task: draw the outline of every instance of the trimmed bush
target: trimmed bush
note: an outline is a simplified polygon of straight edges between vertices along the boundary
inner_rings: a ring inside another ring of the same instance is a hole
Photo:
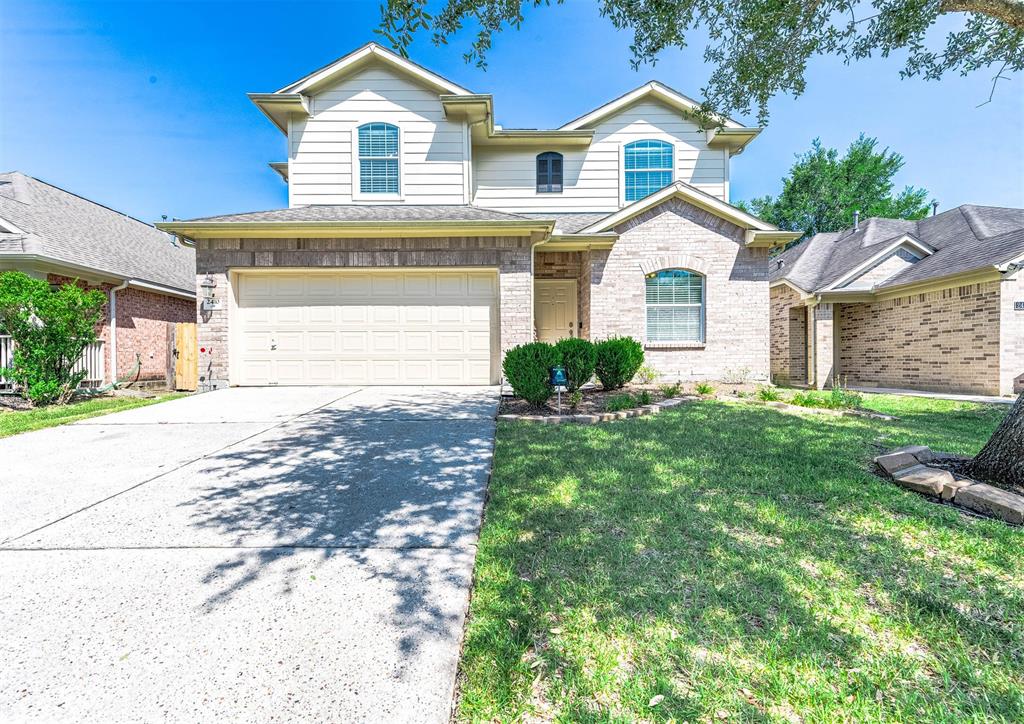
[[[555,348],[565,369],[568,380],[568,391],[574,392],[588,382],[593,376],[597,358],[595,347],[589,340],[577,338],[565,338],[556,343]]]
[[[554,390],[549,383],[550,368],[560,363],[559,353],[552,345],[542,342],[535,342],[508,349],[503,364],[504,375],[516,395],[537,407],[543,406]]]
[[[603,387],[608,390],[621,388],[634,377],[644,361],[644,354],[642,345],[636,340],[630,337],[615,337],[597,343],[595,346],[597,357],[595,372]]]

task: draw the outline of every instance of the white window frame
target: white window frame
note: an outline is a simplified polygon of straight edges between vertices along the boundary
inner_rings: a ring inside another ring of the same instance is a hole
[[[644,275],[644,329],[645,346],[657,347],[701,346],[706,345],[707,276],[695,270],[679,267],[672,267],[659,269]],[[699,278],[701,283],[700,287],[701,299],[700,304],[670,304],[648,303],[646,292],[648,279],[664,271],[684,271]],[[651,307],[660,308],[690,308],[699,306],[699,333],[697,339],[662,340],[651,340],[648,331],[648,311]]]
[[[403,130],[399,124],[384,120],[368,120],[359,123],[352,128],[351,139],[351,179],[352,197],[354,201],[369,202],[374,202],[386,204],[404,201],[405,193],[404,181]],[[382,123],[395,127],[398,131],[398,193],[384,193],[362,192],[360,180],[361,160],[359,153],[359,129],[374,123]]]
[[[627,171],[625,167],[625,154],[627,146],[638,141],[656,141],[668,144],[671,148],[670,176],[670,180],[666,187],[675,182],[678,176],[677,165],[678,150],[674,138],[661,138],[653,136],[639,138],[633,138],[620,144],[619,153],[619,196],[620,206],[626,206],[643,201],[658,192],[658,190],[641,199],[631,201],[626,199],[626,179]],[[643,169],[647,170],[666,170],[664,169]]]

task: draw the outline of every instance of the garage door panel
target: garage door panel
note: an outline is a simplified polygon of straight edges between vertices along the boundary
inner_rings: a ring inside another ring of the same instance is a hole
[[[241,384],[491,384],[497,369],[493,361],[496,340],[497,276],[492,272],[432,272],[412,271],[376,272],[351,270],[328,273],[241,274],[239,280],[236,341],[240,350],[235,367]]]

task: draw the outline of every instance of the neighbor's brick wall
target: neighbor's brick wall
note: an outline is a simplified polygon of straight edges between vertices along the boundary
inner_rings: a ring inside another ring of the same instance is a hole
[[[1024,311],[1014,311],[1014,301],[1024,301],[1024,272],[1019,271],[1010,277],[999,282],[1001,319],[1000,324],[1000,394],[1014,394],[1024,391]]]
[[[900,388],[980,394],[998,394],[1000,386],[1000,282],[987,282],[875,302],[840,305],[838,371],[849,385]]]
[[[117,377],[124,378],[134,369],[136,352],[140,357],[139,380],[165,380],[167,365],[167,323],[190,322],[195,320],[195,302],[139,289],[127,288],[116,292],[118,324],[117,344],[118,350]],[[110,311],[109,302],[104,306],[103,319],[99,331],[99,338],[104,344],[104,367],[107,383],[113,380],[112,373],[110,337]],[[83,287],[100,289],[109,301],[109,291],[114,285],[110,284],[88,285],[78,280],[63,276],[51,274],[46,279],[51,284],[77,283]]]
[[[801,301],[800,294],[789,286],[781,285],[770,289],[770,343],[771,377],[780,384],[807,384],[807,308]]]
[[[590,335],[594,340],[616,335],[631,335],[645,342],[646,330],[645,276],[640,263],[658,258],[706,274],[705,312],[706,316],[705,342],[704,346],[663,348],[645,345],[646,360],[666,379],[721,379],[727,370],[748,369],[752,379],[767,380],[769,375],[769,298],[767,249],[746,249],[743,229],[680,200],[672,200],[640,215],[616,228],[620,236],[611,251],[591,251]]]
[[[215,295],[226,300],[232,293],[228,271],[259,267],[298,268],[477,267],[498,268],[499,276],[501,351],[531,341],[533,336],[532,244],[539,240],[521,237],[443,237],[435,238],[344,239],[228,239],[200,240],[197,245],[197,286],[209,273],[217,283]],[[200,356],[200,379],[225,384],[229,378],[228,337],[228,303],[223,309],[199,314],[198,345],[207,349]]]

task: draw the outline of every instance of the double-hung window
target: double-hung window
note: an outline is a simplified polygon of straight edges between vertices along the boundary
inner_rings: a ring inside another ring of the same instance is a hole
[[[543,152],[536,157],[536,193],[560,193],[563,189],[563,155],[556,152]]]
[[[647,139],[631,142],[624,146],[625,201],[630,202],[640,200],[673,182],[673,144],[658,140]]]
[[[399,170],[399,128],[393,125],[380,122],[374,122],[359,126],[358,134],[359,192],[365,194],[391,194],[396,195],[400,193]]]
[[[648,342],[662,343],[683,342],[704,342],[704,305],[705,278],[697,273],[681,269],[666,269],[646,275],[646,316],[647,326],[646,337]]]

